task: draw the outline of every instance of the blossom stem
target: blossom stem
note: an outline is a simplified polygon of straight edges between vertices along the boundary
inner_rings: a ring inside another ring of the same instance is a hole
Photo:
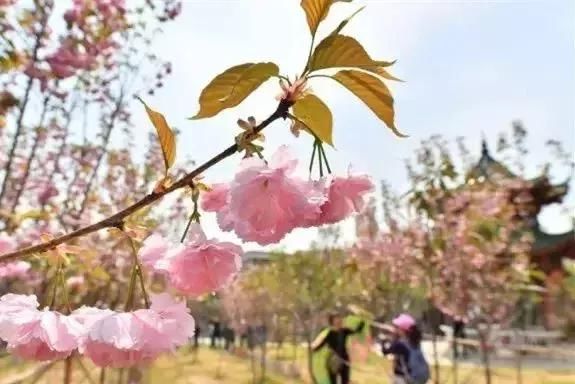
[[[193,211],[188,221],[185,229],[180,240],[180,243],[183,243],[186,237],[192,222],[200,223],[200,214],[198,208],[199,189],[195,189],[193,193],[193,198],[192,196],[193,204]],[[193,187],[191,188],[195,188],[197,187]]]
[[[60,261],[58,261],[57,269],[54,276],[53,275],[52,282],[53,286],[52,287],[52,293],[51,298],[49,304],[49,308],[53,308],[55,304],[56,300],[57,292],[57,288],[59,283],[59,279]]]
[[[319,142],[318,146],[321,154],[325,163],[328,173],[330,174],[332,173],[331,170],[325,151],[321,142]]]
[[[146,308],[150,308],[150,303],[148,294],[146,290],[145,285],[142,269],[141,265],[139,261],[136,248],[133,240],[130,236],[126,234],[131,248],[133,259],[133,273],[135,273],[139,280]],[[132,294],[132,302],[133,300],[133,292]],[[135,290],[135,287],[132,288]]]
[[[324,176],[323,167],[322,154],[321,147],[321,143],[317,138],[316,141],[316,145],[318,148],[318,158],[320,174],[320,178]]]
[[[124,309],[127,313],[128,312],[132,309],[135,287],[137,276],[136,266],[134,265],[133,264],[131,271],[130,281],[128,291],[128,295]]]
[[[68,312],[68,314],[72,312],[72,311],[69,299],[68,291],[64,278],[63,270],[61,267],[59,274],[59,280],[61,285],[63,300],[64,298],[64,303]]]
[[[312,153],[309,165],[309,171],[310,175],[311,175],[313,168],[313,163],[314,161],[317,148],[317,142],[315,141],[314,140]]]
[[[116,227],[122,223],[123,219],[145,207],[159,200],[166,195],[189,185],[198,176],[223,160],[235,154],[238,150],[238,144],[233,144],[221,152],[199,166],[187,174],[168,188],[162,191],[153,191],[140,200],[128,207],[100,221],[76,230],[64,235],[42,243],[31,246],[12,252],[0,255],[0,261],[6,261],[19,259],[32,254],[41,253],[54,248],[58,245],[69,241],[106,228]],[[282,100],[274,112],[254,129],[255,134],[259,132],[276,120],[287,117],[287,113],[293,102],[286,100]]]

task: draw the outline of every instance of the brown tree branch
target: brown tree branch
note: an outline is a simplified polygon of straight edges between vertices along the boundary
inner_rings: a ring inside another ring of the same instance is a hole
[[[34,254],[44,252],[71,240],[97,231],[106,228],[116,227],[122,224],[123,220],[130,215],[160,199],[164,196],[184,187],[191,185],[194,179],[208,169],[234,154],[238,151],[238,144],[233,144],[209,160],[197,167],[165,190],[157,192],[152,192],[134,204],[107,218],[46,242],[31,246],[6,254],[0,255],[0,262],[9,261],[22,258]],[[292,104],[290,101],[282,100],[275,111],[265,120],[260,123],[254,130],[254,134],[259,132],[276,120],[280,118],[286,119],[288,110]]]
[[[28,75],[28,78],[24,94],[16,124],[16,129],[6,162],[4,173],[4,178],[0,188],[0,202],[1,204],[7,190],[10,179],[15,152],[18,146],[19,140],[21,136],[24,123],[24,117],[28,104],[34,80],[34,78]],[[31,57],[31,63],[36,63],[38,59],[38,55],[39,51],[42,46],[42,41],[47,27],[47,22],[52,10],[50,5],[50,7],[46,9],[40,8],[40,12],[42,13],[41,28],[35,36],[35,41]]]

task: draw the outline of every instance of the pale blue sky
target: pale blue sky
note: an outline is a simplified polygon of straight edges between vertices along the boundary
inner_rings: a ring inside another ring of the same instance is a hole
[[[328,153],[337,173],[345,173],[350,162],[357,171],[368,173],[377,179],[386,178],[399,192],[407,187],[402,159],[408,158],[421,140],[432,134],[441,134],[448,138],[466,135],[470,147],[478,155],[482,131],[495,148],[495,134],[509,128],[512,120],[521,119],[529,132],[528,145],[533,168],[549,158],[544,142],[549,138],[561,140],[566,149],[573,153],[575,146],[575,1],[544,0],[538,1],[415,1],[357,0],[349,4],[340,3],[334,6],[324,29],[329,31],[340,20],[362,5],[368,5],[344,31],[361,41],[372,56],[383,60],[398,59],[391,71],[407,82],[392,84],[396,100],[396,120],[399,128],[411,137],[407,139],[397,139],[352,95],[329,80],[321,80],[311,86],[334,111],[336,150]],[[233,135],[239,132],[235,125],[237,118],[253,115],[258,119],[265,118],[275,107],[276,82],[270,81],[240,106],[208,120],[190,121],[185,119],[197,112],[197,96],[212,77],[234,64],[257,61],[276,61],[283,73],[292,75],[301,70],[309,44],[309,34],[304,15],[297,0],[184,0],[183,13],[177,21],[166,27],[165,33],[155,44],[159,54],[173,63],[173,75],[155,96],[146,98],[149,104],[166,115],[170,123],[182,131],[178,149],[181,155],[186,154],[199,161],[205,160],[229,143]],[[308,161],[312,142],[306,137],[295,140],[289,133],[288,124],[279,122],[266,130],[268,152],[283,142],[292,145],[304,164]],[[302,248],[316,235],[314,230],[301,230],[290,235],[279,245],[288,249]],[[206,174],[208,181],[229,180],[240,158],[227,161]],[[543,224],[553,232],[567,228],[569,221],[554,208],[544,215]],[[151,130],[144,114],[138,111],[136,129]],[[210,217],[205,224],[209,235],[220,235]],[[564,179],[567,174],[556,174],[557,179]]]

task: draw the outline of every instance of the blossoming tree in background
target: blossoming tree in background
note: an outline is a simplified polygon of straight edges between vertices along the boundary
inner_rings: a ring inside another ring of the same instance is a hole
[[[0,335],[12,354],[31,360],[67,359],[64,382],[71,382],[71,357],[81,353],[99,367],[122,368],[145,364],[185,343],[193,333],[194,322],[183,302],[176,300],[174,294],[193,298],[219,289],[232,281],[241,268],[242,246],[206,238],[199,224],[201,210],[216,213],[221,230],[234,232],[242,241],[275,244],[294,229],[339,222],[360,209],[372,185],[367,175],[332,175],[324,144],[332,145],[332,117],[329,108],[307,86],[316,77],[328,77],[362,100],[398,137],[403,135],[395,128],[393,99],[384,81],[396,79],[385,69],[394,63],[372,59],[358,41],[341,33],[355,13],[322,38],[316,34],[334,0],[303,0],[301,4],[313,39],[303,72],[293,80],[281,75],[278,64],[265,62],[235,65],[216,76],[201,92],[196,120],[213,117],[223,110],[237,106],[264,82],[279,78],[278,108],[260,122],[252,117],[237,122],[244,131],[230,140],[233,144],[194,169],[184,172],[174,168],[176,135],[163,116],[140,100],[158,135],[143,164],[133,158],[128,104],[134,94],[153,94],[171,68],[146,50],[156,25],[177,17],[180,2],[125,2],[121,0],[77,0],[63,13],[64,27],[52,26],[57,8],[55,2],[38,0],[28,7],[1,2],[2,53],[1,134],[2,158],[0,201],[3,240],[0,261],[16,277],[23,275],[23,265],[5,264],[23,261],[33,264],[25,276],[38,282],[17,293],[7,293],[0,298]],[[277,120],[288,120],[294,135],[303,132],[313,141],[310,174],[317,169],[319,177],[300,179],[293,174],[299,162],[285,146],[268,153],[257,141],[262,130]],[[211,186],[199,178],[204,171],[239,152],[245,154],[236,174],[228,181]],[[173,222],[191,205],[188,222],[178,244],[172,240]],[[170,209],[153,208],[163,197],[176,191],[181,195]],[[158,279],[169,283],[166,292],[151,295],[152,283]],[[124,135],[127,145],[118,149],[111,143],[114,134]],[[7,290],[17,292],[18,286],[9,285]],[[145,87],[133,87],[136,79]]]

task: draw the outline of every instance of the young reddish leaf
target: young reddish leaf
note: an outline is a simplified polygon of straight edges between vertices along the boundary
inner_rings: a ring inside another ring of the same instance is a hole
[[[321,140],[326,143],[333,146],[332,131],[332,127],[333,121],[331,111],[324,102],[316,96],[311,93],[296,101],[293,107],[294,116],[301,122],[316,136]]]
[[[166,171],[166,175],[168,170],[174,163],[176,154],[176,143],[175,136],[168,124],[164,116],[160,113],[150,109],[142,99],[138,97],[138,100],[143,104],[150,119],[156,130],[160,143],[164,160]]]
[[[200,110],[190,119],[199,119],[214,116],[225,109],[234,107],[238,105],[254,91],[271,77],[279,75],[279,69],[277,65],[270,62],[264,63],[248,63],[235,66],[230,68],[218,75],[203,89],[199,98]]]
[[[383,67],[391,66],[394,62],[380,61],[373,60],[358,41],[353,38],[348,36],[335,34],[329,36],[320,42],[316,48],[311,58],[309,68],[311,71],[331,68],[345,68],[345,67],[362,69],[371,72],[388,79],[395,80],[400,80],[389,74]]]
[[[348,70],[342,70],[331,77],[336,80],[359,98],[399,137],[408,137],[398,131],[394,122],[394,100],[387,86],[378,78],[369,74],[360,71]]]
[[[327,15],[331,6],[336,2],[350,2],[353,0],[302,0],[300,4],[304,11],[306,15],[308,25],[310,29],[311,35],[314,36],[320,23]]]

